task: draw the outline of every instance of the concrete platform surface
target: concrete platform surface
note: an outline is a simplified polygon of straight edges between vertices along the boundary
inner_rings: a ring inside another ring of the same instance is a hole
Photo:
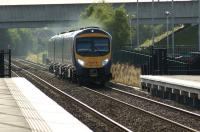
[[[184,92],[188,92],[190,98],[190,95],[194,93],[196,96],[197,94],[198,99],[200,99],[200,76],[182,75],[170,75],[166,76],[148,75],[142,75],[140,76],[141,82],[148,84],[156,85],[160,87],[160,86],[166,88],[172,88],[172,92],[177,89],[180,91],[180,95],[182,91]]]
[[[139,77],[142,79],[146,79],[156,81],[162,82],[166,83],[171,84],[182,86],[188,87],[188,88],[200,90],[200,78],[199,78],[196,76],[185,76],[187,75],[181,76],[172,76],[174,75],[170,76],[160,76],[154,75],[156,76],[152,75],[143,75]]]
[[[170,75],[166,76],[166,75],[163,77],[173,78],[183,80],[191,81],[200,82],[200,75]]]
[[[0,81],[0,132],[38,132],[76,132],[90,132],[91,130],[74,117],[55,102],[43,93],[27,80],[23,78],[2,78]]]

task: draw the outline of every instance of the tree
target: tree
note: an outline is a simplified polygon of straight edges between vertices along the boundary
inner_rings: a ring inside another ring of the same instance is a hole
[[[119,7],[114,9],[111,4],[105,3],[104,2],[102,3],[88,5],[90,6],[82,13],[81,17],[82,19],[80,23],[83,25],[81,26],[85,26],[84,23],[91,24],[86,26],[99,26],[104,29],[110,33],[111,33],[113,41],[113,47],[112,45],[113,51],[118,50],[124,45],[128,43],[130,36],[130,29],[131,31],[128,21],[127,12],[124,7],[125,6],[121,6]]]
[[[36,53],[43,52],[46,50],[47,50],[48,39],[53,35],[53,32],[49,30],[39,29],[22,28],[18,29],[14,28],[15,29],[9,29],[3,32],[5,36],[7,35],[8,37],[2,37],[7,40],[2,41],[5,43],[5,42],[11,45],[12,52],[14,55],[21,56],[25,56],[30,52]],[[0,33],[1,35],[1,30]]]
[[[120,49],[126,44],[127,44],[130,38],[130,29],[131,31],[129,24],[128,25],[128,20],[127,13],[123,6],[120,7],[115,9],[115,12],[112,23],[110,24],[108,28],[110,28],[110,30],[112,33],[114,46],[114,49]]]
[[[0,29],[0,37],[1,35],[0,40],[0,50],[5,49],[9,48],[8,47],[8,44],[10,44],[9,36],[7,30],[8,29]]]
[[[32,50],[34,42],[33,39],[33,37],[31,29],[28,29],[22,28],[20,29],[8,29],[8,33],[11,46],[14,55],[23,56],[25,56],[28,52],[28,51]]]

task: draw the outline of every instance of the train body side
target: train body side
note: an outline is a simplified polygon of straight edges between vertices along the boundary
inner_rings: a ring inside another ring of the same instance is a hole
[[[54,37],[52,39],[51,38],[48,46],[48,58],[52,63],[69,64],[73,64],[73,51],[72,46],[73,48],[73,42],[72,37],[66,37],[63,35]]]

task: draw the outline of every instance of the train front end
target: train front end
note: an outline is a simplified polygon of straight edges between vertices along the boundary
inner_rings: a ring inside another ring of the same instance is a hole
[[[104,31],[103,30],[90,28],[91,29],[88,29],[84,30],[75,37],[75,42],[74,46],[75,52],[75,60],[76,70],[77,76],[79,81],[83,82],[87,81],[94,82],[99,82],[103,84],[111,79],[112,76],[110,71],[111,65],[111,35]]]

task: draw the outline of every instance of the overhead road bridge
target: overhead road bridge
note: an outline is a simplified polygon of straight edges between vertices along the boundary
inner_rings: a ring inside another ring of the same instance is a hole
[[[23,5],[0,5],[0,28],[5,28],[26,27],[34,27],[57,26],[68,26],[78,21],[81,13],[89,4],[62,4],[45,4]],[[169,2],[154,2],[154,10],[152,10],[152,2],[140,2],[138,6],[138,16],[140,24],[152,24],[152,17],[154,18],[153,23],[155,24],[166,23],[166,17],[165,12],[170,10],[171,14],[167,17],[174,17],[174,23],[180,23],[182,24],[187,23],[198,24],[198,1],[174,1],[174,7],[172,10],[171,1]],[[121,6],[119,5],[124,5],[127,10],[128,10],[129,14],[136,15],[137,8],[137,3],[112,3],[114,7]],[[132,25],[136,21],[136,17],[132,19]],[[170,22],[172,20],[169,20],[169,24]]]

